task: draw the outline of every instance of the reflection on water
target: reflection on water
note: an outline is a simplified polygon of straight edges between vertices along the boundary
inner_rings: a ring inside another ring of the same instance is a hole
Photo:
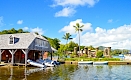
[[[60,66],[52,67],[48,67],[44,69],[43,68],[31,67],[23,68],[25,67],[0,67],[0,80],[131,80],[131,65],[58,65]]]

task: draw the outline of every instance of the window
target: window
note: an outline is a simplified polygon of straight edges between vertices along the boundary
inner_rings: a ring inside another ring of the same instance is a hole
[[[48,48],[48,42],[46,40],[44,47],[47,48]]]
[[[19,38],[14,37],[14,44],[18,42],[19,40]]]
[[[12,34],[9,38],[9,44],[14,44],[18,42],[19,40],[20,39],[12,36]]]
[[[9,44],[14,44],[14,37],[11,35],[9,38]]]

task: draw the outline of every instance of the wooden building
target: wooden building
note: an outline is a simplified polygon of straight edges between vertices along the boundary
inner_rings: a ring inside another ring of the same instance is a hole
[[[35,60],[41,58],[40,55],[41,57],[44,53],[45,52],[52,52],[51,46],[50,45],[48,41],[49,40],[46,40],[43,36],[35,34],[36,33],[19,33],[15,34],[6,34],[0,35],[0,64],[1,62],[2,61],[7,62],[11,62],[13,66],[14,63],[25,63],[25,66],[27,66],[27,59]]]

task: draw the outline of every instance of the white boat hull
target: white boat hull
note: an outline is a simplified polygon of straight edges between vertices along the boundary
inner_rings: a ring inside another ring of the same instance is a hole
[[[93,65],[107,65],[109,63],[107,61],[104,61],[100,62],[93,62]]]
[[[93,64],[93,61],[79,61],[78,64]]]
[[[31,65],[43,68],[45,68],[45,65],[35,62],[31,60],[27,60],[27,62]]]

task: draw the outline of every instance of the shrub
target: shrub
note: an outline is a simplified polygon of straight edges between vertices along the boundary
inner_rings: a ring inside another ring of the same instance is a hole
[[[99,50],[98,51],[96,55],[97,58],[102,58],[103,54],[103,51]]]
[[[120,59],[118,58],[65,58],[65,61],[77,61],[81,60],[86,61],[120,61]]]

